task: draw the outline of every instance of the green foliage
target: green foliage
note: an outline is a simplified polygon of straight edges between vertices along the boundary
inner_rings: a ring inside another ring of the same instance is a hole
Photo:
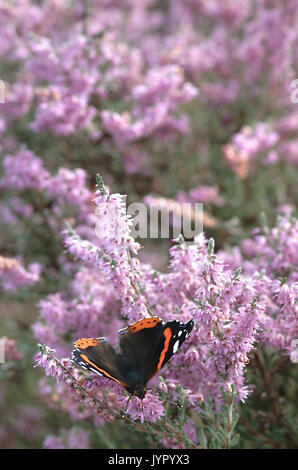
[[[236,410],[235,403],[236,394],[234,386],[232,385],[229,391],[222,390],[224,401],[223,405],[219,411],[215,411],[211,399],[208,397],[200,404],[200,416],[202,420],[202,424],[198,425],[198,432],[199,432],[201,447],[207,449],[226,449],[235,447],[239,441],[240,436],[236,432],[236,427],[239,418],[239,414]]]

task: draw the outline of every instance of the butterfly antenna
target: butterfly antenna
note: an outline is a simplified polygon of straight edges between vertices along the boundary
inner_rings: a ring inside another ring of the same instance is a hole
[[[174,405],[179,408],[181,408],[184,406],[181,403],[172,401],[167,399],[163,399],[164,402],[167,402]],[[150,391],[154,391],[155,389],[155,387],[151,387],[149,390],[149,388],[146,390]]]
[[[143,399],[141,400],[142,406],[143,420],[144,424],[145,423],[145,419],[144,408]]]
[[[176,402],[166,399],[163,400],[163,401],[171,404],[176,406],[178,408],[183,408],[183,404],[179,403],[180,402]],[[156,389],[153,387],[149,389],[149,388],[146,390],[151,391]]]
[[[179,403],[180,402],[176,402],[166,399],[163,400],[163,401],[174,405],[178,408],[183,408],[183,404]]]

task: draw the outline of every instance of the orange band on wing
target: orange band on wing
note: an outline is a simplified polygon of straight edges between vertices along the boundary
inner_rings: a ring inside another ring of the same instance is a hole
[[[170,340],[172,336],[172,333],[170,328],[166,328],[163,333],[163,334],[165,337],[165,342],[164,347],[161,353],[158,365],[157,366],[157,371],[161,369],[163,362],[165,358],[166,352],[168,351],[169,345]]]
[[[81,338],[74,343],[74,346],[80,349],[85,349],[89,347],[90,346],[97,346],[99,343],[97,339],[95,338]]]
[[[145,318],[136,322],[128,327],[127,327],[130,332],[135,333],[143,329],[147,328],[151,328],[155,326],[162,321],[159,317],[155,316],[150,318]]]
[[[98,371],[102,373],[109,378],[115,381],[119,384],[125,387],[127,384],[124,383],[116,379],[105,371],[106,370],[101,369],[97,366],[91,361],[89,359],[86,355],[82,354],[80,354],[80,355],[82,359],[93,367],[97,369]]]

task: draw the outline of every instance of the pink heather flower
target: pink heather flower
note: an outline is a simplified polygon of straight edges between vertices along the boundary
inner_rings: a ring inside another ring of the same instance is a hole
[[[9,189],[25,190],[26,189],[44,189],[45,186],[50,175],[44,167],[42,160],[34,155],[30,150],[20,150],[19,152],[13,155],[7,155],[3,160],[4,175],[0,181],[0,188]]]
[[[297,295],[297,278],[295,268],[298,254],[297,245],[297,221],[291,215],[290,211],[286,211],[279,219],[276,227],[267,230],[266,234],[261,235],[259,231],[255,231],[251,239],[244,240],[238,254],[238,263],[243,266],[242,276],[248,279],[258,298],[258,302],[262,310],[259,320],[259,341],[263,344],[268,345],[277,350],[282,350],[288,353],[288,345],[297,338],[297,307],[296,303]],[[220,253],[220,257],[226,260],[228,269],[231,269],[230,261],[224,253]]]
[[[62,235],[64,244],[67,249],[72,255],[74,259],[78,259],[83,262],[91,266],[99,266],[102,254],[101,250],[96,246],[91,243],[87,240],[82,240],[78,234],[69,227],[62,231]]]
[[[90,95],[96,92],[101,75],[99,69],[99,60],[94,57],[94,46],[87,46],[87,38],[80,34],[76,34],[61,41],[56,41],[49,37],[39,37],[29,43],[31,55],[30,59],[27,63],[27,69],[33,74],[36,83],[43,83],[42,87],[36,88],[36,95],[38,102],[34,118],[31,127],[37,132],[48,130],[60,135],[68,135],[89,126],[97,113],[96,108],[89,104]],[[45,80],[50,83],[44,87]]]
[[[114,413],[120,413],[121,402],[117,402],[117,397],[119,390],[117,395],[111,391],[108,397],[102,393],[102,389],[98,388],[98,384],[90,382],[82,381],[82,377],[78,369],[74,367],[72,361],[68,358],[58,359],[55,355],[55,351],[45,346],[40,346],[40,351],[36,356],[36,365],[44,368],[46,375],[56,378],[57,383],[54,389],[42,387],[42,392],[52,408],[64,410],[66,408],[73,420],[80,420],[88,418],[93,419],[95,423],[99,424],[106,420],[114,420]],[[59,397],[59,402],[57,399],[53,400],[51,395],[52,393]]]
[[[250,171],[254,170],[257,163],[257,160],[265,154],[265,158],[263,157],[262,161],[264,165],[272,164],[273,160],[277,161],[278,159],[276,153],[273,153],[275,147],[278,143],[280,139],[279,134],[271,128],[270,124],[261,122],[253,127],[247,126],[243,127],[241,131],[233,136],[232,142],[224,147],[223,151],[228,164],[239,178],[245,178]]]
[[[74,279],[71,284],[69,293],[53,294],[46,299],[39,302],[41,321],[37,322],[33,325],[34,336],[41,342],[46,344],[56,349],[57,355],[61,357],[69,355],[72,348],[72,344],[66,344],[63,338],[65,334],[74,342],[80,337],[89,337],[102,335],[104,331],[113,341],[117,336],[117,331],[122,325],[119,319],[116,315],[120,308],[120,303],[117,299],[113,287],[108,285],[104,278],[98,271],[98,267],[94,269],[85,267],[75,275]],[[98,279],[99,283],[94,283],[94,279]]]
[[[64,449],[66,448],[65,445],[60,437],[52,436],[47,436],[45,440],[44,441],[44,447],[47,449]]]
[[[27,82],[26,78],[23,80],[19,78],[19,82],[14,83],[8,90],[7,97],[6,95],[4,103],[1,103],[1,110],[6,118],[8,123],[11,120],[19,119],[29,111],[31,106],[34,95],[33,90],[32,84]]]
[[[70,96],[64,96],[57,102],[41,102],[37,110],[35,119],[31,125],[32,129],[36,132],[42,132],[46,130],[50,130],[59,135],[65,136],[75,132],[80,129],[87,126],[90,123],[97,113],[96,109],[88,105],[86,97]]]
[[[199,186],[198,188],[194,188],[189,191],[188,193],[190,197],[193,202],[198,202],[216,204],[214,205],[222,206],[224,203],[223,199],[219,196],[218,191],[219,193],[219,188],[216,186]]]
[[[198,96],[198,91],[196,87],[190,83],[184,81],[183,70],[179,67],[171,64],[170,66],[158,67],[150,69],[142,85],[137,85],[132,91],[133,98],[135,99],[139,106],[145,107],[160,101],[160,99],[169,101],[169,107],[174,107],[180,103],[189,101]]]
[[[100,244],[103,246],[107,254],[124,254],[125,250],[130,249],[133,253],[137,253],[139,246],[130,234],[130,228],[132,224],[131,216],[126,214],[126,208],[125,197],[119,194],[109,194],[107,188],[103,194],[101,190],[96,190],[94,201],[97,206],[96,215],[98,216],[96,229]]]
[[[57,174],[48,180],[46,186],[46,191],[50,198],[59,204],[72,204],[79,207],[89,202],[91,198],[91,194],[86,185],[87,176],[85,171],[81,169],[70,170],[66,168],[59,168]]]
[[[147,137],[151,134],[158,131],[160,132],[164,127],[175,127],[175,123],[180,122],[171,119],[167,114],[167,106],[163,103],[158,103],[146,109],[146,113],[142,113],[140,117],[134,120],[128,112],[120,114],[106,110],[102,112],[101,116],[103,121],[103,124],[106,129],[113,137],[118,145],[122,147],[125,144],[143,138]]]
[[[101,114],[103,124],[106,129],[120,145],[130,141],[138,139],[139,137],[137,130],[137,126],[132,126],[131,121],[130,115],[127,113],[121,115],[115,112],[111,112],[105,109]],[[142,134],[139,132],[140,136]]]
[[[16,340],[10,339],[6,337],[2,337],[1,339],[0,337],[0,342],[4,347],[4,357],[5,361],[20,361],[23,357],[23,353],[19,352],[16,346]]]
[[[90,449],[89,438],[89,432],[76,428],[75,429],[65,430],[62,431],[62,437],[54,436],[47,436],[44,442],[44,447],[47,449]]]
[[[43,409],[35,404],[31,406],[27,404],[25,405],[20,405],[14,410],[12,410],[12,415],[16,421],[16,431],[21,435],[25,436],[30,439],[38,439],[40,435],[40,424],[45,418],[45,414]]]
[[[29,286],[39,281],[41,269],[41,265],[38,263],[32,263],[26,268],[21,264],[21,260],[5,258],[0,256],[0,284],[4,290],[9,291],[15,291],[19,288],[25,286]]]
[[[265,158],[264,161],[264,165],[273,165],[277,163],[280,159],[277,151],[273,150],[271,152],[270,150],[268,154]]]
[[[88,407],[83,398],[79,399],[79,397],[74,395],[74,390],[66,388],[66,384],[53,384],[45,381],[45,379],[40,379],[38,386],[38,390],[41,397],[49,408],[60,412],[64,412],[66,411],[74,422],[87,420],[87,419],[96,421],[98,418],[95,408]]]
[[[223,84],[221,83],[205,83],[201,88],[202,96],[202,100],[207,100],[211,102],[215,105],[219,105],[234,102],[232,101],[236,100],[240,92],[240,87],[239,83],[235,80],[231,80],[228,82]]]
[[[42,343],[49,345],[56,350],[59,357],[64,357],[68,355],[70,351],[70,347],[65,345],[63,341],[62,337],[57,334],[56,325],[50,324],[46,324],[41,322],[37,322],[32,325],[32,331],[35,338]]]
[[[297,111],[293,111],[288,114],[280,119],[277,125],[277,130],[279,134],[283,137],[287,137],[297,130],[298,124],[298,115]]]
[[[151,174],[148,155],[144,152],[133,146],[129,146],[129,148],[123,152],[122,160],[125,172],[129,175],[140,174],[147,176]]]
[[[5,119],[0,118],[0,135],[4,133],[6,130],[6,124],[4,120]]]
[[[163,403],[159,400],[157,396],[149,392],[148,392],[143,400],[138,399],[137,397],[133,397],[130,401],[128,405],[127,413],[131,418],[140,420],[142,422],[154,422],[160,419],[164,414],[164,410]],[[127,397],[123,397],[123,409],[126,405]]]
[[[86,449],[90,448],[89,439],[89,434],[87,431],[79,430],[71,430],[67,438],[69,447],[71,449]]]
[[[293,210],[293,207],[289,204],[284,204],[278,207],[278,213],[288,216],[290,216]]]
[[[105,261],[102,267],[106,277],[112,284],[115,289],[116,294],[122,302],[123,307],[123,311],[128,318],[133,321],[148,315],[148,309],[145,303],[145,299],[137,287],[141,281],[141,274],[137,258],[131,258],[130,251],[136,254],[139,248],[139,245],[130,234],[130,227],[132,223],[131,216],[126,214],[126,208],[123,198],[120,194],[109,194],[109,190],[98,189],[95,194],[95,202],[97,206],[96,215],[97,215],[96,234],[99,240],[99,245],[111,261]]]
[[[174,66],[166,66],[149,70],[148,74],[144,78],[144,82],[140,85],[135,86],[132,91],[132,97],[134,101],[134,107],[131,113],[126,112],[121,114],[107,110],[102,111],[101,115],[104,127],[113,137],[118,145],[122,146],[126,143],[134,141],[148,136],[154,133],[160,135],[173,132],[188,132],[186,120],[185,116],[178,117],[172,116],[180,103],[187,102],[198,96],[198,89],[193,85],[184,81],[183,71],[180,67]]]
[[[47,376],[51,376],[56,378],[58,379],[63,374],[63,370],[62,369],[55,360],[50,358],[47,354],[38,353],[35,357],[36,362],[37,366],[40,366],[44,368]]]
[[[163,381],[160,381],[158,387],[160,391],[161,389],[161,391],[166,393],[168,390],[167,384]]]
[[[18,197],[14,197],[9,200],[9,204],[15,214],[25,218],[28,218],[32,216],[33,212],[33,208],[31,204],[27,204],[22,198]]]
[[[284,142],[279,146],[278,150],[280,158],[280,160],[284,161],[290,164],[297,165],[298,165],[298,153],[297,151],[298,139],[293,139],[288,141]]]

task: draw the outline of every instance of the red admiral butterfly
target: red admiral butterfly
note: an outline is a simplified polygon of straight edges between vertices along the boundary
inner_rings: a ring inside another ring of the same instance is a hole
[[[119,338],[119,347],[115,350],[105,337],[95,338],[84,338],[77,340],[74,344],[75,348],[72,353],[72,359],[77,365],[113,380],[125,388],[130,394],[142,399],[146,396],[146,384],[166,363],[179,348],[189,335],[194,325],[193,319],[186,323],[182,323],[176,320],[164,322],[158,317],[154,317],[142,319],[118,332]]]

